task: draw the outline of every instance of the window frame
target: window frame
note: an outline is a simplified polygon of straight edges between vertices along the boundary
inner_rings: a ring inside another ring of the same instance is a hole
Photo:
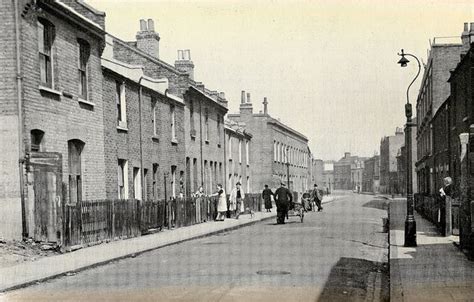
[[[86,41],[82,39],[77,39],[78,53],[78,59],[77,63],[79,81],[78,82],[78,96],[84,100],[88,100],[89,96],[89,87],[88,83],[89,79],[89,74],[88,70],[90,54],[90,44]]]
[[[55,30],[55,26],[48,20],[41,18],[37,18],[37,41],[39,61],[40,85],[49,88],[54,89],[53,49],[54,43]],[[41,34],[43,36],[40,38]]]

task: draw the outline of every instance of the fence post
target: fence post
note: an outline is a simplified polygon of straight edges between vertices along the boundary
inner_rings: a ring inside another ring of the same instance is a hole
[[[111,204],[111,222],[112,234],[111,239],[114,240],[115,238],[115,199],[112,199]]]

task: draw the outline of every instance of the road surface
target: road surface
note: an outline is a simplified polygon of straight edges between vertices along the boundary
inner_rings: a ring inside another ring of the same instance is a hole
[[[387,258],[388,246],[386,233],[382,233],[382,217],[387,216],[384,208],[385,200],[373,196],[348,193],[342,198],[324,205],[323,212],[309,212],[301,224],[298,217],[291,217],[285,225],[276,225],[273,219],[236,230],[159,249],[131,258],[125,259],[7,293],[0,297],[4,301],[221,301],[388,301]]]

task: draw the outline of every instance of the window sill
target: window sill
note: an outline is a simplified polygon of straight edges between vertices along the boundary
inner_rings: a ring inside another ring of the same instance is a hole
[[[153,141],[158,142],[159,142],[159,137],[155,135],[153,135],[152,138]]]
[[[78,102],[84,104],[94,107],[95,105],[95,103],[93,103],[87,100],[80,98],[78,98]]]
[[[40,91],[42,91],[57,95],[57,96],[61,96],[63,94],[59,91],[45,86],[39,85],[38,87]]]
[[[125,124],[125,126],[119,125],[115,128],[117,128],[117,130],[121,131],[128,132],[128,128],[127,128]]]
[[[177,145],[178,143],[177,139],[176,138],[172,138],[174,139],[171,139],[171,144],[173,145]]]

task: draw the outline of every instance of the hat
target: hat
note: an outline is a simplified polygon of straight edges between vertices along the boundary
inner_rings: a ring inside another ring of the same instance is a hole
[[[315,184],[314,183],[314,187],[317,187],[319,185]]]
[[[281,181],[281,186],[286,186],[286,184],[282,182]]]
[[[241,185],[241,183],[239,182],[237,182],[236,185]]]

